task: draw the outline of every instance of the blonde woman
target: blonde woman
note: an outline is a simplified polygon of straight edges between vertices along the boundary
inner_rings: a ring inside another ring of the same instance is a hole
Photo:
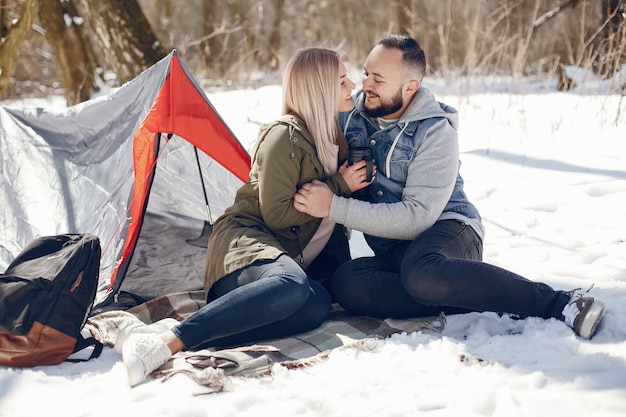
[[[138,333],[130,334],[121,348],[130,386],[138,385],[153,371],[168,361],[172,354],[184,350],[225,346],[285,336],[310,330],[319,326],[330,313],[332,299],[322,283],[343,262],[349,260],[348,245],[344,227],[300,212],[294,208],[293,197],[301,185],[315,180],[324,181],[337,195],[346,196],[370,184],[362,180],[365,161],[348,167],[346,163],[347,145],[339,129],[337,114],[353,109],[351,94],[356,85],[349,79],[337,52],[323,48],[307,48],[297,52],[286,66],[283,83],[283,117],[262,127],[253,153],[252,166],[248,182],[238,190],[234,203],[215,223],[207,250],[205,280],[206,305],[192,316],[162,334]]]

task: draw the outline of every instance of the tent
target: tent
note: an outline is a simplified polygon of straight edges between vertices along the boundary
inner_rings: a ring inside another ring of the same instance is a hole
[[[90,233],[99,237],[102,245],[101,269],[94,312],[112,308],[125,308],[167,293],[202,288],[207,231],[212,223],[232,202],[236,190],[247,178],[250,167],[250,156],[225,123],[178,57],[175,50],[169,55],[112,93],[68,108],[58,109],[11,109],[0,106],[0,197],[3,207],[0,211],[0,271],[4,271],[15,256],[37,236],[71,233]]]

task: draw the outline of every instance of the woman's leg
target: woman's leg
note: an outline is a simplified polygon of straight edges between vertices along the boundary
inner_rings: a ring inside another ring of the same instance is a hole
[[[330,296],[326,289],[317,281],[310,279],[310,295],[304,306],[288,317],[282,320],[246,331],[210,341],[197,347],[199,349],[209,347],[213,347],[220,348],[245,344],[252,342],[285,337],[315,329],[321,325],[331,312],[331,301]]]
[[[171,330],[181,340],[187,350],[214,345],[217,340],[220,344],[233,343],[237,340],[248,341],[264,339],[309,330],[312,326],[319,325],[330,311],[330,300],[328,294],[320,288],[312,289],[310,282],[305,273],[293,259],[285,254],[273,261],[258,262],[220,279],[210,291],[217,297]],[[298,313],[294,320],[285,320]],[[312,311],[306,311],[308,306]]]
[[[330,296],[320,285],[311,284],[305,273],[293,259],[285,254],[273,261],[258,262],[220,279],[211,290],[218,298],[211,301],[171,330],[160,335],[152,334],[131,334],[122,347],[122,355],[127,371],[129,385],[133,386],[139,384],[153,371],[168,361],[171,355],[181,350],[283,336],[290,332],[296,333],[310,329],[320,324],[330,311]]]

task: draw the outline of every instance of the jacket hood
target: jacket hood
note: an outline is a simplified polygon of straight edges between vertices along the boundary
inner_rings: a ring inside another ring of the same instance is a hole
[[[437,101],[432,94],[427,88],[420,86],[417,92],[414,96],[409,106],[397,122],[402,123],[424,120],[430,118],[443,117],[447,118],[453,128],[456,130],[458,129],[459,116],[456,109],[443,103]],[[355,107],[359,112],[363,113],[365,96],[362,90],[358,90],[353,96]],[[369,117],[363,114],[364,118],[373,119]]]

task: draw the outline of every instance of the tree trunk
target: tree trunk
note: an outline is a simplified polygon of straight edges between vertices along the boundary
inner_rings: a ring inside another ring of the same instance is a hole
[[[626,26],[624,15],[626,12],[626,7],[623,0],[603,0],[601,6],[601,13],[603,21],[606,25],[600,36],[602,38],[600,43],[604,46],[605,52],[597,57],[595,62],[594,69],[596,73],[606,78],[612,78],[619,72],[623,64],[626,60]]]
[[[95,84],[95,59],[88,40],[84,36],[83,27],[71,0],[63,2],[56,0],[40,0],[39,20],[46,32],[46,37],[54,52],[58,71],[65,90],[65,97],[69,106],[88,100],[93,92],[98,90]]]
[[[36,17],[39,6],[38,0],[26,0],[23,5],[19,19],[16,23],[9,27],[4,27],[3,21],[3,32],[7,32],[0,40],[0,99],[3,97],[9,85],[12,73],[15,68],[19,45],[28,33]]]
[[[624,24],[624,13],[626,13],[626,7],[623,0],[603,0],[603,4],[601,5],[602,11],[602,16],[605,21],[607,21],[607,25],[605,33],[607,38],[619,32],[620,25]]]
[[[218,67],[219,57],[222,51],[221,45],[217,38],[211,36],[215,32],[217,17],[217,5],[215,0],[203,0],[201,4],[201,11],[202,19],[201,23],[202,27],[202,37],[209,36],[209,37],[202,42],[202,50],[205,68],[206,69],[213,69],[217,70],[219,75],[223,73],[223,68]]]
[[[411,0],[398,0],[398,33],[413,36],[412,25],[412,9]]]
[[[101,1],[79,0],[86,12],[89,23],[98,45],[102,51],[106,63],[110,69],[116,73],[119,85],[134,78],[141,72],[155,63],[167,54],[166,50],[156,37],[142,11],[137,0],[113,0]]]
[[[268,69],[277,69],[280,64],[279,53],[281,45],[280,41],[281,29],[281,23],[284,18],[284,0],[275,0],[274,6],[275,8],[275,15],[269,39],[269,56],[267,62]]]

